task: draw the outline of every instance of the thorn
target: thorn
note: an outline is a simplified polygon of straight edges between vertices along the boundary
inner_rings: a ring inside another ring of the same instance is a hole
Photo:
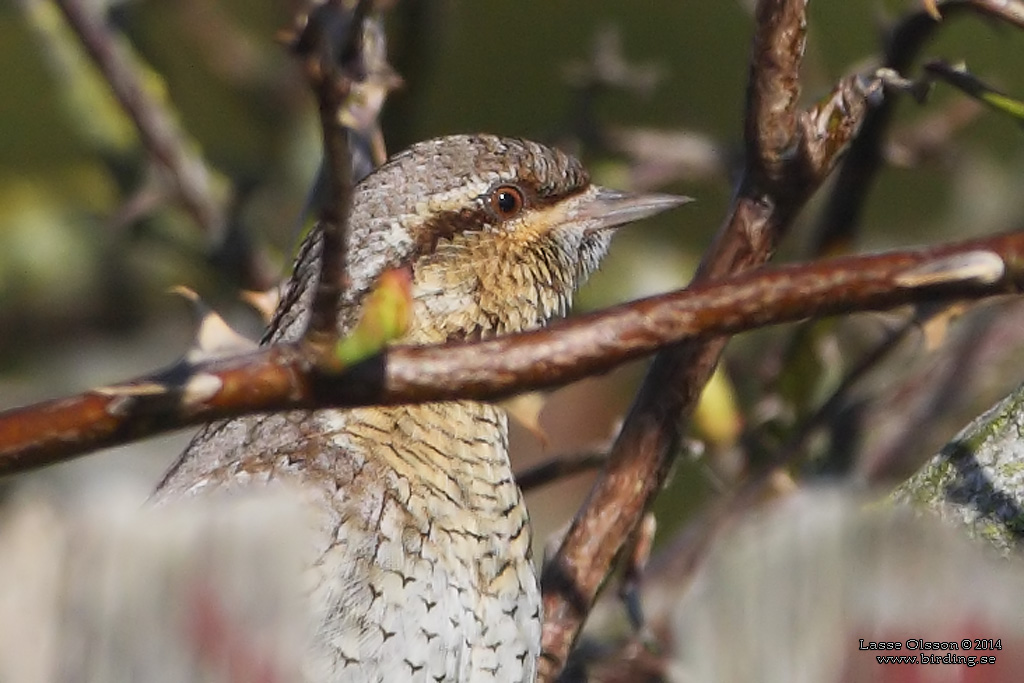
[[[206,305],[196,292],[187,287],[180,285],[170,288],[169,292],[181,296],[191,303],[198,323],[192,346],[185,355],[186,362],[193,364],[201,361],[248,352],[256,348],[257,344],[230,327],[222,317]]]

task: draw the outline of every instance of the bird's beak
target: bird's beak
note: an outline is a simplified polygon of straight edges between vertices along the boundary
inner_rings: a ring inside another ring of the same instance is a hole
[[[690,197],[665,194],[643,194],[626,192],[597,186],[583,196],[576,218],[589,224],[584,231],[588,234],[616,227],[646,218],[693,201]]]

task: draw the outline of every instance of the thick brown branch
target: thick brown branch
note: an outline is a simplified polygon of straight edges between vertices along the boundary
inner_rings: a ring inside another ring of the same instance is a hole
[[[747,88],[747,103],[745,119],[745,136],[747,163],[761,181],[773,182],[789,180],[785,168],[798,138],[797,120],[800,91],[799,66],[804,53],[806,36],[806,0],[763,0],[757,4],[750,73]]]
[[[626,304],[536,331],[469,344],[393,348],[356,366],[328,374],[318,369],[301,343],[270,346],[244,355],[192,365],[179,365],[149,377],[0,413],[0,474],[10,474],[64,460],[92,450],[202,422],[254,412],[332,406],[346,407],[468,398],[487,400],[502,398],[516,392],[559,385],[597,374],[671,344],[814,316],[879,309],[938,298],[990,296],[1018,290],[1024,282],[1024,232],[929,249],[856,257],[752,273]],[[964,269],[963,263],[982,264],[988,270]]]
[[[609,462],[542,575],[545,613],[539,680],[552,682],[562,669],[586,617],[615,560],[664,483],[675,457],[682,429],[727,342],[726,337],[704,337],[661,351],[653,362],[611,452]],[[823,136],[812,144],[804,136],[816,127],[805,121],[802,125],[796,111],[806,23],[805,0],[761,0],[757,9],[745,119],[746,153],[744,176],[730,214],[702,262],[694,281],[700,283],[758,267],[769,259],[788,223],[827,173],[861,121],[865,106],[816,108],[806,116],[813,120],[826,110],[826,125],[816,126]],[[863,102],[867,95],[861,88],[850,91],[850,102]],[[845,92],[850,84],[840,84],[838,89]],[[807,155],[815,148],[823,153]]]

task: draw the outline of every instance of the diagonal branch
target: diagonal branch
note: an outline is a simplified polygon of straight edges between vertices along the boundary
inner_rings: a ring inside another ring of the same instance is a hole
[[[325,370],[318,368],[302,342],[274,345],[245,354],[193,364],[184,362],[147,377],[0,413],[0,476],[63,461],[94,450],[194,424],[250,413],[332,406],[345,407],[458,399],[496,400],[517,392],[560,385],[603,372],[664,347],[807,317],[889,308],[903,304],[956,297],[977,298],[1002,294],[1024,288],[1024,236],[1024,232],[953,245],[870,256],[861,256],[761,271],[629,303],[539,330],[468,344],[392,348],[348,368]]]
[[[700,283],[755,268],[767,261],[794,214],[828,172],[864,117],[868,93],[857,80],[840,83],[831,100],[852,105],[847,108],[826,104],[801,117],[798,113],[799,76],[806,26],[805,0],[760,0],[757,11],[747,95],[745,173],[729,216],[702,262],[694,281]],[[539,680],[553,681],[561,671],[586,617],[615,560],[663,484],[674,461],[684,419],[691,413],[704,385],[709,378],[727,341],[726,337],[706,337],[666,349],[655,358],[611,452],[609,462],[542,575],[545,615]]]
[[[204,232],[213,240],[221,239],[224,226],[224,208],[214,196],[210,184],[210,172],[201,158],[190,152],[182,132],[165,109],[146,92],[137,69],[118,42],[114,33],[98,14],[98,5],[80,0],[57,0],[57,4],[84,47],[109,84],[116,98],[132,120],[144,146],[168,172],[182,205]]]
[[[796,111],[806,20],[806,0],[760,0],[757,7],[745,121],[745,169],[730,214],[701,264],[694,282],[702,282],[759,267],[769,258],[796,213],[832,169],[850,141],[855,139],[870,109],[881,97],[878,79],[849,78],[838,84],[829,98],[801,116]],[[539,679],[552,682],[562,669],[589,610],[614,561],[664,483],[672,464],[684,420],[689,416],[727,341],[723,336],[684,343],[665,350],[655,358],[610,455],[609,463],[542,575],[545,616]],[[951,0],[942,7],[962,6],[1018,23],[1020,19],[1019,3],[994,0]]]
[[[798,102],[800,95],[799,67],[804,54],[806,39],[806,1],[762,0],[756,7],[753,53],[747,87],[747,101],[745,123],[746,162],[749,170],[757,174],[762,181],[774,183],[789,181],[789,153],[797,143]]]

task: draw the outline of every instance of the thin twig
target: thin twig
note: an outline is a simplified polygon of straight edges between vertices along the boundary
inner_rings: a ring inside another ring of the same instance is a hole
[[[592,471],[601,468],[607,461],[607,454],[603,452],[584,452],[555,457],[516,473],[515,478],[520,488],[525,492],[580,473]]]
[[[934,425],[942,417],[949,414],[963,399],[965,389],[986,355],[986,346],[983,342],[998,314],[994,311],[984,311],[950,350],[948,357],[922,377],[914,378],[922,385],[913,392],[915,399],[900,421],[897,433],[885,439],[885,443],[867,453],[856,463],[856,475],[869,484],[878,484],[913,471],[931,454],[922,447],[928,440],[922,435],[929,434],[928,425]]]
[[[305,338],[320,348],[324,348],[337,337],[337,318],[340,296],[345,286],[348,222],[352,199],[352,166],[347,130],[338,117],[355,81],[362,79],[362,30],[365,17],[372,3],[362,0],[352,9],[347,9],[343,0],[331,0],[314,8],[306,19],[303,29],[293,44],[293,49],[302,61],[307,78],[316,97],[323,138],[324,161],[327,195],[319,214],[319,226],[322,242],[319,276]]]
[[[853,386],[870,371],[878,366],[885,357],[898,347],[917,326],[917,321],[913,320],[905,323],[890,333],[860,358],[856,364],[847,372],[828,398],[819,406],[817,410],[796,427],[787,442],[777,450],[778,457],[788,462],[794,462],[803,451],[810,437],[822,426],[829,423],[848,399]]]

